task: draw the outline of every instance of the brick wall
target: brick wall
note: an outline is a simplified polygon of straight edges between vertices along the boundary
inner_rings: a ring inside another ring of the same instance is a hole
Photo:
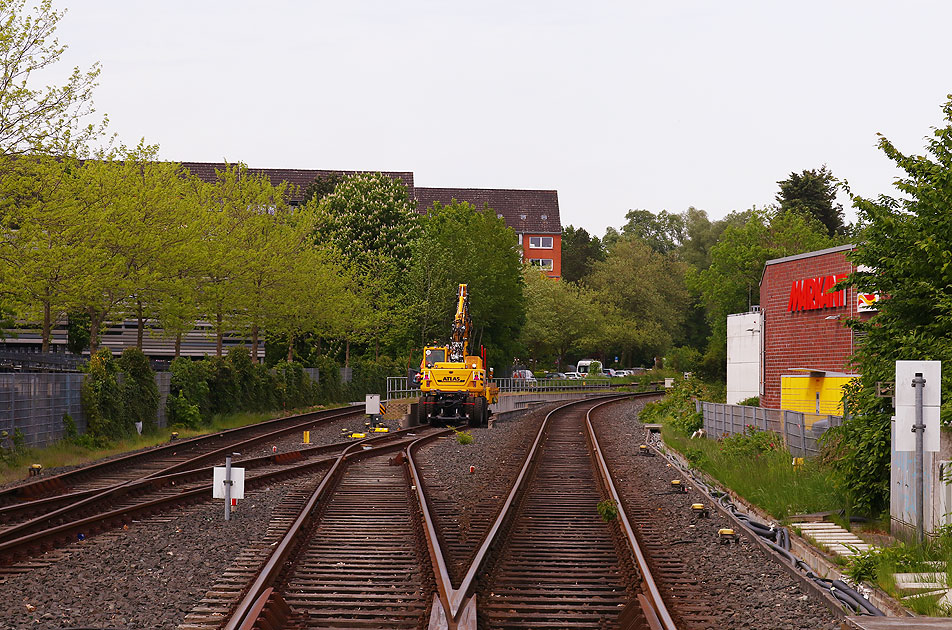
[[[553,259],[553,267],[551,271],[547,272],[548,277],[557,278],[561,277],[561,234],[542,234],[524,233],[522,245],[523,253],[523,259],[527,261],[531,259]],[[546,249],[530,248],[530,237],[536,237],[539,236],[550,237],[554,240],[552,249]]]
[[[764,390],[760,405],[769,408],[780,409],[780,376],[786,374],[797,374],[790,368],[803,368],[854,373],[848,363],[854,345],[853,332],[842,325],[846,318],[857,316],[855,288],[848,288],[844,305],[810,310],[788,311],[791,289],[795,281],[824,276],[851,273],[855,268],[845,259],[849,249],[836,248],[825,253],[770,262],[766,266],[760,289],[760,302],[764,317]],[[867,318],[873,315],[864,313],[860,317]],[[836,316],[840,319],[827,319]]]

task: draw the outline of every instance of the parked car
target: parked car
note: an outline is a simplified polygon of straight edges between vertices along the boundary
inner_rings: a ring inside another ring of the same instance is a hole
[[[578,372],[568,372],[563,376],[567,379],[572,380],[579,380],[583,378]]]
[[[567,378],[565,373],[557,372],[549,372],[544,375],[542,379],[549,380],[559,380]]]
[[[603,375],[611,378],[617,376],[615,370],[608,368],[604,368],[603,367],[602,372]]]
[[[537,380],[531,370],[515,370],[513,373],[513,379],[524,380],[528,384],[533,384],[537,382]]]

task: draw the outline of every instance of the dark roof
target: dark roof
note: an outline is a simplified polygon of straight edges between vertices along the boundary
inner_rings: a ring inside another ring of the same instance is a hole
[[[304,191],[316,178],[331,175],[342,175],[346,176],[358,173],[371,173],[375,171],[320,170],[316,169],[297,169],[249,168],[249,172],[267,175],[275,186],[285,181],[298,188],[296,192],[289,201],[293,203],[300,202]],[[196,162],[181,162],[182,166],[195,176],[202,180],[210,183],[215,181],[215,170],[224,170],[226,163]],[[384,172],[382,173],[400,181],[407,186],[410,197],[414,198],[414,176],[412,172]]]
[[[560,234],[562,230],[559,211],[558,194],[556,190],[529,190],[415,187],[415,195],[419,210],[424,213],[436,200],[445,205],[453,200],[469,202],[481,210],[486,204],[495,212],[503,218],[508,226],[513,228],[517,233],[545,233]]]

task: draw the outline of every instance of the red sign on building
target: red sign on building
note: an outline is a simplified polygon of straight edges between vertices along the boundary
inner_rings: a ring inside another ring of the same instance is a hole
[[[846,290],[831,291],[834,285],[847,277],[848,273],[841,273],[793,281],[787,307],[788,312],[840,307],[844,306],[846,302]]]

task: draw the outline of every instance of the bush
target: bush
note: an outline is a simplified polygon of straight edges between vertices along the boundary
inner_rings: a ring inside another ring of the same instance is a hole
[[[205,358],[206,370],[206,380],[208,387],[209,406],[211,414],[231,414],[240,408],[239,389],[234,368],[227,358],[217,357]]]
[[[170,424],[174,427],[179,427],[191,429],[199,429],[204,423],[203,418],[198,405],[190,402],[185,393],[180,391],[175,395],[170,394],[167,399],[167,412]]]
[[[755,459],[764,454],[775,451],[783,450],[783,442],[781,436],[775,433],[761,430],[751,425],[747,425],[743,434],[736,434],[723,440],[723,453],[729,457],[745,459]]]
[[[760,400],[759,396],[755,396],[739,401],[737,405],[745,406],[760,407]]]
[[[605,522],[610,522],[615,520],[618,515],[618,506],[617,502],[611,499],[607,499],[600,502],[596,505],[597,512]]]
[[[63,440],[70,442],[74,442],[79,438],[79,434],[77,426],[69,413],[64,413],[62,420],[64,433]]]
[[[86,377],[83,381],[81,389],[81,402],[87,421],[87,434],[94,440],[103,442],[124,437],[131,434],[133,430],[132,424],[123,424],[122,395],[117,378],[118,368],[112,357],[111,351],[107,348],[102,348],[94,354],[86,365]]]
[[[208,379],[208,365],[203,361],[193,361],[188,358],[180,357],[173,360],[170,366],[170,391],[167,401],[167,413],[170,424],[196,428],[210,420],[210,405]]]
[[[123,352],[118,361],[123,377],[120,387],[122,404],[123,426],[134,425],[142,422],[143,433],[153,433],[157,427],[157,413],[159,401],[159,393],[155,380],[155,376],[148,359],[141,350],[134,348],[126,348]]]
[[[282,361],[276,364],[274,368],[275,375],[278,385],[279,397],[284,408],[304,407],[315,403],[317,396],[317,388],[305,372],[301,363]]]
[[[475,440],[471,433],[464,431],[456,431],[456,438],[458,443],[462,445],[467,445],[472,444]]]

